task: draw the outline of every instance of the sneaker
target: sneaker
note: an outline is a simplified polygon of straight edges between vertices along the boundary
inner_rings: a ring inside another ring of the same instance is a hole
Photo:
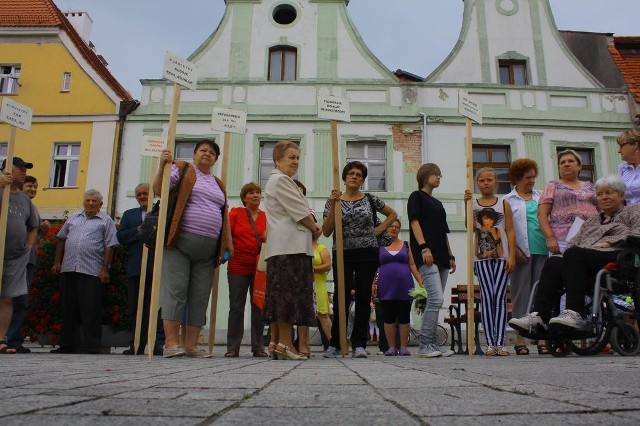
[[[163,353],[163,357],[165,358],[169,358],[180,357],[185,356],[186,353],[183,347],[179,346],[174,347],[176,348],[164,348]]]
[[[441,347],[437,347],[437,349],[443,354],[440,356],[445,357],[449,357],[453,355],[454,355],[455,352],[454,351],[450,349],[446,349],[446,350]]]
[[[573,310],[566,309],[556,317],[550,319],[549,324],[559,325],[568,327],[576,329],[584,328],[587,326],[587,322],[583,319],[581,315]]]
[[[360,347],[356,347],[353,352],[352,357],[353,358],[366,358],[368,357],[368,353],[367,352],[364,348]]]
[[[420,357],[425,357],[429,358],[436,357],[440,357],[444,354],[433,344],[428,344],[428,345],[424,347],[419,349],[417,355]]]
[[[186,356],[188,357],[201,358],[211,358],[212,354],[209,352],[202,349],[198,349],[194,351],[186,351]]]
[[[384,356],[397,356],[398,354],[398,352],[395,347],[390,347],[384,354]]]
[[[512,328],[519,332],[524,333],[529,333],[536,332],[539,327],[542,327],[545,331],[548,327],[546,326],[537,312],[532,312],[527,315],[520,318],[512,318],[508,323]]]
[[[325,352],[323,353],[323,357],[326,358],[337,358],[338,356],[338,352],[337,348],[333,347],[334,346],[329,346]]]

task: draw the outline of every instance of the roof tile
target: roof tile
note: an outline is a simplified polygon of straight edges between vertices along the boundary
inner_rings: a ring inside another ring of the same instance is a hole
[[[621,72],[636,102],[640,103],[640,36],[626,36],[622,37],[614,37],[614,44],[608,48],[614,60]]]

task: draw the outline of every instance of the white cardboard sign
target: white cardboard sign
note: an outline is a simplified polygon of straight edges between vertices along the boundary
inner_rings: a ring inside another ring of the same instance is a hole
[[[318,118],[332,120],[350,122],[350,109],[349,100],[344,98],[340,98],[333,96],[323,95],[319,94],[317,97],[318,111]]]
[[[153,136],[143,136],[141,142],[141,155],[144,156],[156,157],[160,157],[163,150],[166,149],[167,144],[167,140],[161,137]]]
[[[214,130],[224,132],[245,134],[247,129],[246,128],[247,114],[246,112],[229,109],[219,108],[214,108],[212,116],[211,127]]]
[[[458,106],[459,114],[472,120],[482,125],[482,105],[480,101],[474,98],[468,96],[463,90],[459,90],[458,95],[459,93],[459,102]]]
[[[27,106],[14,101],[4,96],[0,112],[0,120],[9,124],[27,131],[30,131],[33,113],[31,108]]]
[[[195,92],[197,83],[197,66],[194,64],[175,55],[170,52],[166,52],[164,63],[163,77]]]

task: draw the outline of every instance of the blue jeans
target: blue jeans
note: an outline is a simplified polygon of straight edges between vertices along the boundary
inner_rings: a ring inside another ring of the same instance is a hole
[[[436,344],[437,328],[439,313],[444,301],[443,294],[449,272],[447,268],[440,267],[433,263],[430,267],[423,265],[419,268],[419,272],[423,280],[424,285],[428,293],[427,301],[425,311],[423,315],[420,336],[420,347],[421,349],[430,344]]]
[[[24,342],[24,334],[22,330],[27,313],[29,297],[29,293],[12,298],[13,310],[11,320],[7,332],[7,343],[14,348],[22,346]],[[31,282],[35,274],[35,264],[28,264],[26,270],[27,288],[29,291]]]

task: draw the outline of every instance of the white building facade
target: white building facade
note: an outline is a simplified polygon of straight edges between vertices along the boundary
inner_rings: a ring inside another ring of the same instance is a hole
[[[578,148],[593,179],[615,171],[620,159],[614,137],[630,123],[626,89],[606,89],[579,64],[560,39],[547,0],[466,0],[460,39],[446,61],[422,82],[401,79],[385,67],[366,47],[348,15],[348,0],[227,0],[225,13],[217,29],[188,59],[199,67],[197,91],[182,91],[176,137],[176,157],[191,158],[193,143],[202,138],[214,138],[222,148],[222,135],[209,129],[213,107],[231,108],[248,112],[247,134],[232,136],[230,151],[221,153],[229,159],[227,188],[232,206],[242,205],[238,196],[242,184],[252,181],[264,184],[272,167],[271,150],[276,141],[287,139],[299,142],[303,154],[298,177],[308,188],[307,196],[314,210],[321,212],[332,187],[330,124],[317,118],[317,94],[329,94],[350,99],[351,123],[339,123],[340,165],[356,158],[369,166],[369,178],[366,187],[392,206],[403,220],[409,194],[416,189],[415,172],[424,161],[437,163],[445,176],[434,195],[445,203],[451,230],[452,248],[458,263],[458,271],[450,277],[450,284],[466,282],[466,241],[462,195],[466,187],[464,143],[465,139],[464,119],[457,112],[458,89],[464,90],[483,103],[484,124],[474,126],[474,165],[492,164],[501,171],[515,158],[530,157],[541,165],[537,188],[557,175],[556,153],[559,148]],[[143,135],[166,135],[172,98],[172,83],[162,80],[143,80],[141,106],[127,119],[122,150],[117,206],[118,214],[136,205],[132,190],[138,182],[150,181],[152,160],[140,157],[140,141]],[[223,266],[220,283],[216,341],[224,343],[228,302],[226,274]],[[220,175],[220,161],[213,173]]]

